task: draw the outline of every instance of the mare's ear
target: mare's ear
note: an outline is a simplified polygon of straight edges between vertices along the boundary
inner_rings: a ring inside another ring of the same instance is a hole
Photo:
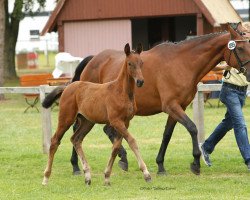
[[[142,52],[143,48],[141,43],[140,42],[137,46],[136,51],[136,53],[140,54]]]
[[[124,48],[124,53],[125,51],[126,56],[129,56],[131,52],[130,51],[130,47],[129,43],[127,43]]]
[[[228,31],[229,31],[231,35],[231,39],[235,39],[238,35],[239,34],[236,30],[238,29],[238,26],[241,26],[241,22],[237,23],[228,23]]]

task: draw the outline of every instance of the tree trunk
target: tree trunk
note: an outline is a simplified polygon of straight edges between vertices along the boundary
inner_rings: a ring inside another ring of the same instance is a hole
[[[6,15],[5,22],[5,32],[4,61],[4,77],[7,78],[16,78],[17,76],[15,68],[15,49],[18,35],[19,25],[20,19],[18,18],[16,13],[17,13],[21,12],[22,6],[19,6],[22,1],[15,1],[13,12],[10,16],[8,10],[8,0],[4,0],[5,2],[4,7],[5,5],[5,11]]]
[[[4,70],[4,66],[3,68],[4,64],[4,36],[5,28],[4,24],[5,20],[5,13],[4,4],[4,0],[0,0],[0,87],[2,87],[4,83],[4,76],[3,78]],[[4,97],[1,93],[0,95],[0,99],[1,101]]]
[[[15,51],[17,36],[14,35],[17,33],[13,33],[11,29],[7,29],[6,31],[5,29],[5,35],[7,35],[7,37],[5,39],[4,58],[4,77],[9,79],[12,78],[16,78],[17,76],[15,68]]]

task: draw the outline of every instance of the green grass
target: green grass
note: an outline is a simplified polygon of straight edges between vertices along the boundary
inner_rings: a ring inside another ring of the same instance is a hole
[[[166,113],[148,117],[135,117],[132,121],[129,130],[137,140],[142,155],[153,178],[151,183],[146,183],[139,169],[134,155],[128,147],[127,142],[122,142],[128,151],[129,171],[125,173],[119,169],[116,158],[111,177],[111,187],[104,186],[104,178],[103,173],[111,151],[111,144],[102,130],[103,125],[96,125],[86,138],[83,145],[91,168],[92,176],[92,185],[88,187],[84,183],[84,176],[73,176],[70,160],[72,146],[70,142],[71,130],[66,133],[55,156],[52,174],[49,183],[45,188],[41,184],[48,156],[42,153],[41,115],[34,110],[30,110],[27,114],[23,113],[26,105],[22,95],[6,95],[7,100],[0,102],[0,195],[0,199],[49,199],[119,199],[228,199],[249,199],[250,193],[250,172],[248,172],[237,147],[233,132],[229,132],[219,144],[211,157],[214,165],[209,168],[201,162],[201,176],[194,176],[189,169],[189,164],[193,161],[191,137],[182,125],[177,124],[165,158],[165,166],[168,172],[168,176],[156,176],[157,168],[155,160],[160,145],[165,124],[167,118]],[[225,107],[221,106],[219,108],[206,106],[205,111],[205,129],[207,137],[224,115]],[[250,115],[250,99],[244,107],[245,116],[249,129]],[[53,132],[57,123],[58,108],[52,111]],[[192,119],[192,108],[188,108],[187,113]],[[217,100],[212,100],[213,105],[217,105]]]

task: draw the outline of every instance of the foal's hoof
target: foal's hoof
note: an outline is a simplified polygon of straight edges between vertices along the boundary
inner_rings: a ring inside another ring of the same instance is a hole
[[[118,164],[121,169],[125,171],[128,171],[128,163],[124,162],[121,160],[119,160]]]
[[[42,183],[43,186],[46,186],[48,183],[48,178],[44,177]]]
[[[146,182],[151,182],[152,178],[151,180],[151,175],[149,174],[145,175],[144,174],[144,178]]]
[[[72,175],[73,174],[75,176],[81,175],[81,171],[80,170],[78,171],[73,171]]]
[[[90,184],[91,186],[91,180],[85,180],[85,184],[89,186]]]
[[[200,165],[192,163],[191,162],[190,167],[191,171],[196,175],[200,175]]]

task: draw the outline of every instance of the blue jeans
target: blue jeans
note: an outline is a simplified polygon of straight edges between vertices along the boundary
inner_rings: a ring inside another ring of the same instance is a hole
[[[228,87],[223,85],[220,94],[220,99],[222,103],[224,103],[227,109],[225,116],[221,123],[217,126],[213,132],[205,142],[203,146],[206,151],[210,154],[212,153],[217,143],[225,136],[227,132],[233,128],[234,130],[235,137],[241,154],[246,164],[250,163],[250,147],[248,137],[247,130],[245,122],[243,115],[242,108],[245,103],[246,95],[246,91],[241,91],[234,89]]]

